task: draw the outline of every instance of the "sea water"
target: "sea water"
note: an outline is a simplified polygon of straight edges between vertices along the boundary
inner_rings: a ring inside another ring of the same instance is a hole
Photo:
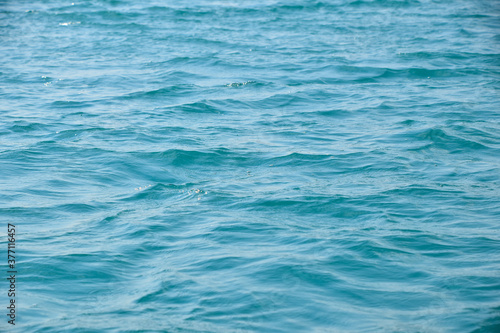
[[[1,239],[0,330],[26,332],[499,332],[500,320],[500,3],[492,0],[281,0],[245,1],[19,0],[0,2],[0,203]],[[15,325],[9,324],[9,309],[8,224],[15,225]]]

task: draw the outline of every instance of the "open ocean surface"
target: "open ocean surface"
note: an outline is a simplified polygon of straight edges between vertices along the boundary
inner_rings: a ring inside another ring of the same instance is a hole
[[[500,332],[500,2],[484,0],[339,0],[191,1],[20,0],[0,2],[0,206],[1,236],[0,331],[36,332]],[[16,328],[7,323],[7,223],[16,224]]]

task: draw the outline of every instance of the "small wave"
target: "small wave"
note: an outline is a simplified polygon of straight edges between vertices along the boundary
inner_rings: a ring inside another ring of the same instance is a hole
[[[236,82],[230,83],[225,85],[225,87],[237,88],[247,86],[247,85],[252,86],[258,87],[260,86],[264,86],[264,84],[256,81],[247,81],[243,82]]]
[[[422,4],[417,0],[357,0],[349,3],[349,6],[358,7],[385,7],[392,8],[411,7],[416,6]]]

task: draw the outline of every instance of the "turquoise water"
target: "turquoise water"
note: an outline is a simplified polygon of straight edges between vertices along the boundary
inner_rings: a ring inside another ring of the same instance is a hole
[[[0,3],[0,182],[1,250],[7,251],[6,223],[16,224],[17,314],[15,329],[23,332],[500,332],[500,4],[494,1],[366,0],[169,1],[51,0],[36,2],[20,0]],[[0,304],[4,310],[8,304],[6,280],[2,278]],[[2,310],[0,331],[15,331]],[[7,258],[0,260],[2,277],[7,277]]]

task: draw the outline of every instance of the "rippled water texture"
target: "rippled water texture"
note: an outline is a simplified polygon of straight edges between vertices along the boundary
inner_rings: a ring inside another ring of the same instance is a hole
[[[368,0],[162,1],[61,0],[33,1],[17,0],[0,2],[0,181],[1,251],[7,251],[6,223],[17,225],[17,330],[21,332],[499,332],[500,328],[500,4],[495,1]],[[6,321],[7,283],[3,280],[0,330],[14,330]],[[0,263],[5,277],[6,257]]]

